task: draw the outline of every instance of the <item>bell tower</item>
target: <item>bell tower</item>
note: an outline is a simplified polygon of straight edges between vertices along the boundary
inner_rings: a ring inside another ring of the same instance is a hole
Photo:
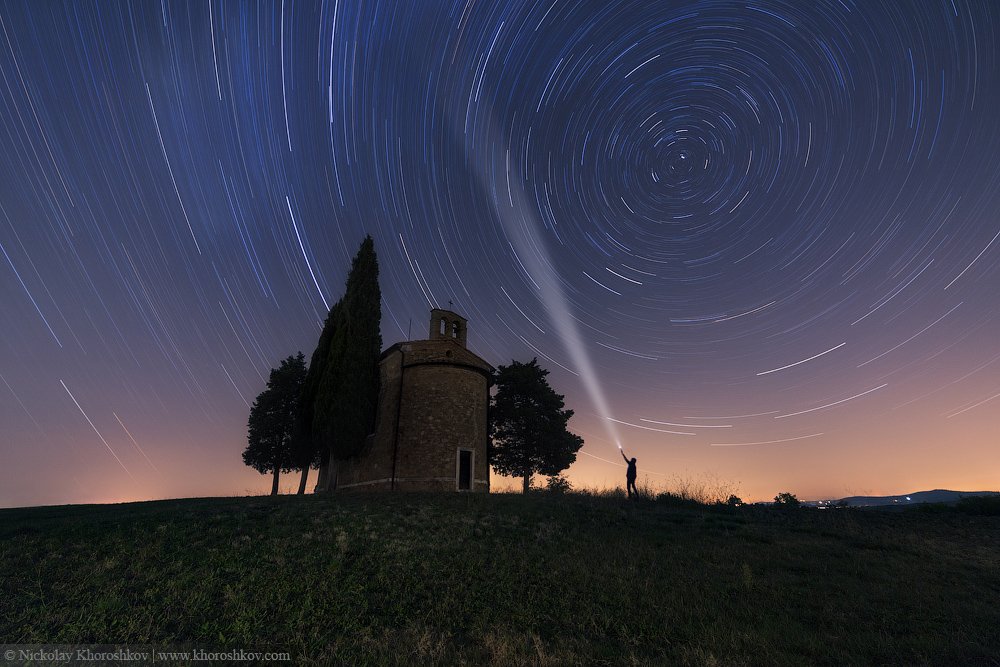
[[[441,309],[432,309],[431,314],[429,336],[430,341],[444,339],[453,340],[463,347],[467,347],[467,320],[453,311]]]

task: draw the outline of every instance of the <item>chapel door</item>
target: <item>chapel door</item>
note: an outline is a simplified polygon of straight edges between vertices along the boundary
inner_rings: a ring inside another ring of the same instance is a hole
[[[471,490],[472,486],[472,457],[473,453],[471,450],[461,449],[458,451],[457,474],[457,486],[458,490]]]

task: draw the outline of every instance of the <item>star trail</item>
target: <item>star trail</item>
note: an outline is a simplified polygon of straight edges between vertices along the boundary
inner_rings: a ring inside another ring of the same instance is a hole
[[[537,357],[576,414],[569,424],[587,443],[567,477],[579,486],[621,485],[620,444],[652,481],[708,473],[740,483],[745,498],[762,500],[786,489],[803,498],[908,492],[923,488],[996,488],[1000,470],[996,438],[1000,399],[1000,121],[1000,6],[990,0],[876,0],[526,1],[38,2],[21,0],[0,5],[0,506],[262,492],[268,481],[242,465],[248,407],[281,357],[312,352],[329,305],[339,299],[351,258],[366,233],[374,237],[381,268],[384,343],[423,337],[430,307],[452,307],[469,319],[469,346],[494,365]]]

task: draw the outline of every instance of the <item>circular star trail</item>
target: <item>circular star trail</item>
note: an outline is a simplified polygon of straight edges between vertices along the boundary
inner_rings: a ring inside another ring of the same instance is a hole
[[[256,4],[151,2],[6,3],[0,10],[0,311],[0,417],[4,437],[0,505],[241,493],[265,484],[240,465],[248,407],[281,357],[313,349],[326,311],[340,295],[351,256],[366,233],[374,237],[381,268],[384,343],[424,336],[430,307],[452,306],[470,319],[470,346],[494,365],[537,356],[576,415],[570,424],[587,442],[569,477],[582,486],[618,483],[620,443],[654,484],[705,473],[740,482],[748,497],[765,498],[784,488],[809,497],[996,485],[995,417],[1000,400],[1000,236],[999,11],[995,3],[957,0],[886,1],[518,2],[330,2]]]

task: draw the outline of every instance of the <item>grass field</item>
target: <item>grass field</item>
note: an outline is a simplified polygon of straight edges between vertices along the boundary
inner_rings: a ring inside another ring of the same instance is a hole
[[[1000,664],[1000,518],[954,513],[887,513],[846,510],[684,507],[662,502],[630,502],[620,498],[536,493],[519,495],[359,495],[198,499],[111,505],[0,510],[0,643],[121,643],[289,651],[295,661],[314,664],[674,664],[697,665]]]

